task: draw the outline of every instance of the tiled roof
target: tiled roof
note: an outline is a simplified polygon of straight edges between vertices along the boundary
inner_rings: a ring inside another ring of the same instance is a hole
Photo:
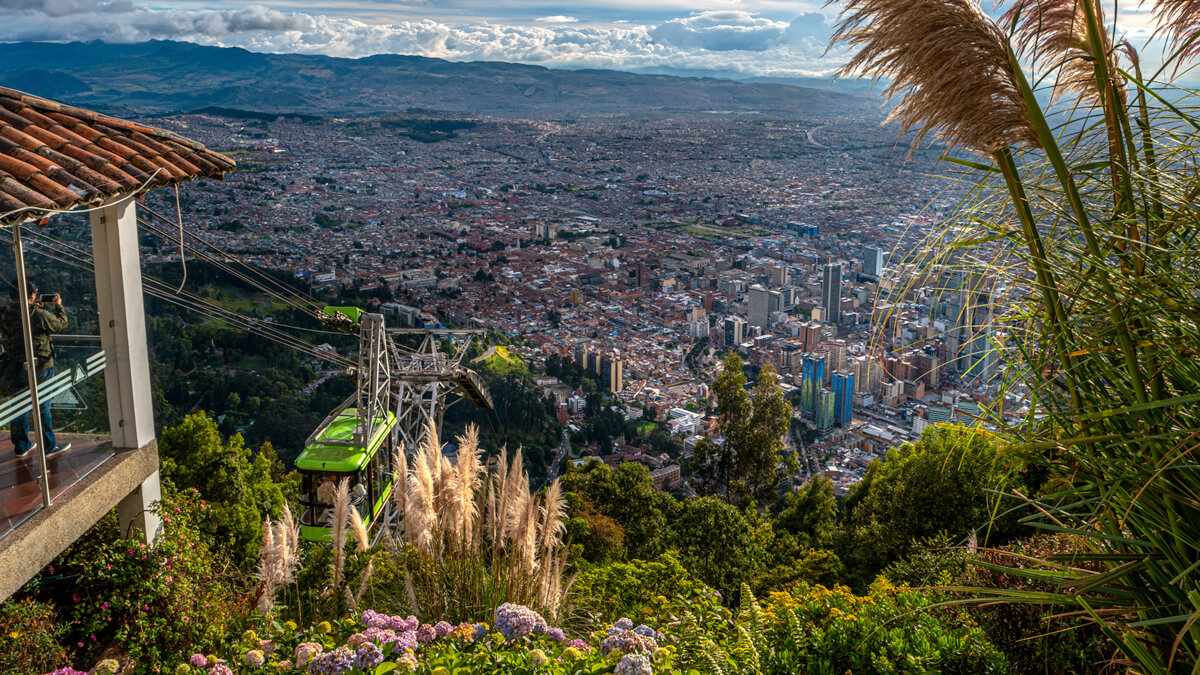
[[[133,194],[145,188],[173,185],[200,177],[219,179],[236,168],[233,160],[206,149],[203,145],[168,132],[0,87],[0,226],[44,216],[45,210],[62,210],[97,203],[119,195]]]

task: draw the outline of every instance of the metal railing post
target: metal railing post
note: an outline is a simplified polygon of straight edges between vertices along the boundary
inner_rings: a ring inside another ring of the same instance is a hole
[[[37,365],[34,350],[31,319],[28,300],[29,296],[21,237],[21,223],[13,225],[13,247],[15,252],[16,264],[17,287],[19,296],[17,303],[20,309],[24,341],[25,362],[29,386],[31,410],[29,414],[33,421],[34,436],[33,445],[37,452],[41,463],[41,472],[40,479],[44,507],[49,508],[51,504],[48,467],[44,439],[45,438],[38,394]]]

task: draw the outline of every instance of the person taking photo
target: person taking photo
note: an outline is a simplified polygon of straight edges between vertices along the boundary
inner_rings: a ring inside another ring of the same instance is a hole
[[[28,303],[38,383],[43,383],[55,374],[54,351],[51,334],[64,332],[68,326],[68,319],[60,294],[44,297],[40,296],[36,285],[31,282],[26,287],[30,289]],[[0,311],[0,333],[5,351],[0,377],[10,395],[29,387],[28,380],[20,308],[16,300],[16,287],[12,285],[10,294],[15,301]],[[30,414],[26,412],[11,422],[10,432],[16,456],[21,457],[28,453],[32,446],[29,436],[30,428]],[[49,401],[44,398],[39,406],[47,455],[70,449],[70,443],[57,443],[52,427]]]

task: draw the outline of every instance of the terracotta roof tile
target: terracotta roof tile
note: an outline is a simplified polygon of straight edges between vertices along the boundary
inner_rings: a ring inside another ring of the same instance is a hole
[[[30,207],[54,210],[66,210],[154,187],[168,186],[203,177],[219,179],[236,168],[232,159],[206,149],[203,145],[168,132],[0,87],[0,226],[43,216],[43,212],[25,210]]]

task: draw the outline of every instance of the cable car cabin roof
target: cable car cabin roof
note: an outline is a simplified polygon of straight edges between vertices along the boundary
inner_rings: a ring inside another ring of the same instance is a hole
[[[137,193],[145,189],[172,185],[202,177],[219,179],[236,168],[233,160],[173,133],[34,96],[0,86],[0,226],[40,219],[50,212],[63,211]]]
[[[305,471],[323,471],[352,472],[364,468],[371,457],[384,442],[395,425],[396,420],[394,412],[386,412],[386,418],[382,417],[376,419],[376,429],[368,447],[358,446],[332,445],[322,441],[352,442],[359,419],[356,408],[350,407],[345,409],[318,434],[313,442],[306,446],[295,461],[295,468]]]

